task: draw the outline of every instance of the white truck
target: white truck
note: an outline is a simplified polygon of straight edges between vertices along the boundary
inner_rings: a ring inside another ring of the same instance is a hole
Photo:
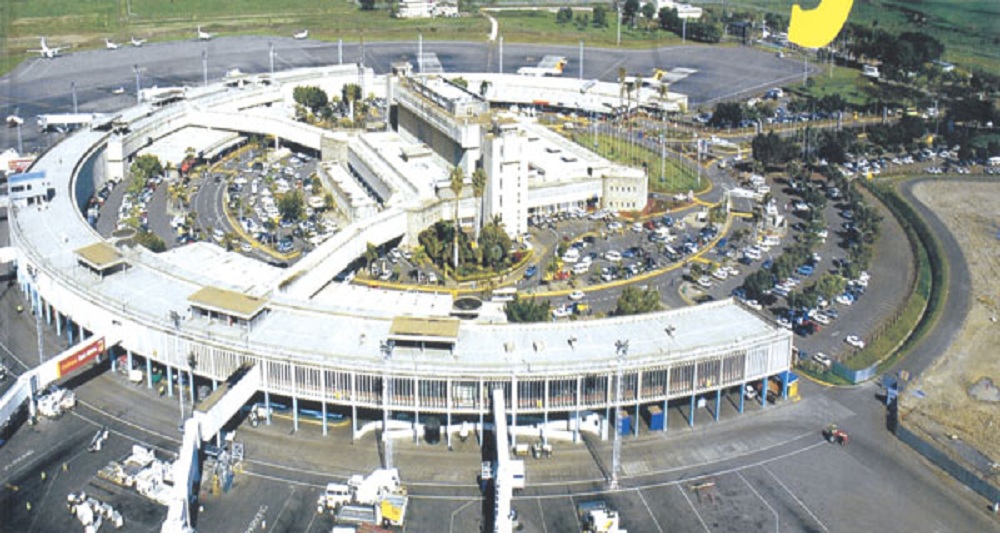
[[[397,492],[402,488],[399,477],[398,469],[378,469],[372,472],[369,476],[353,475],[348,482],[352,495],[354,503],[365,505],[375,505],[379,500],[380,496]]]
[[[350,503],[352,498],[351,493],[351,489],[348,485],[333,483],[329,483],[326,487],[325,491],[320,496],[317,502],[317,513],[321,514],[327,510],[335,511],[343,505]]]

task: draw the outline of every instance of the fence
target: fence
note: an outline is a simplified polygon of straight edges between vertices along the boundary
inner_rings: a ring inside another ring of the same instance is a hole
[[[985,498],[991,503],[1000,502],[1000,488],[992,485],[964,467],[928,441],[920,437],[899,423],[897,411],[894,407],[889,410],[894,420],[895,434],[899,439],[928,460],[949,474],[957,480]]]

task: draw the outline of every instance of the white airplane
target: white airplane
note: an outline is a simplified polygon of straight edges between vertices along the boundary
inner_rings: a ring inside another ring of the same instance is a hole
[[[302,31],[298,32],[293,35],[293,38],[297,40],[303,40],[308,38],[309,33],[308,29],[303,29]]]
[[[146,41],[146,39],[138,39],[133,36],[131,38],[131,42],[132,46],[137,47],[142,47],[143,45]]]
[[[198,26],[197,31],[197,36],[198,40],[206,41],[211,40],[214,36],[212,33],[206,32],[202,30],[200,26]]]
[[[57,57],[64,48],[69,48],[69,46],[50,48],[47,46],[45,37],[40,37],[40,49],[35,49],[27,50],[28,53],[38,53],[44,58],[49,58],[49,59]]]
[[[119,49],[120,45],[119,44],[114,42],[109,39],[105,39],[105,41],[106,49],[111,50],[115,50]]]
[[[7,115],[6,119],[7,126],[12,128],[20,126],[24,124],[24,119],[18,116],[15,111],[15,114]]]

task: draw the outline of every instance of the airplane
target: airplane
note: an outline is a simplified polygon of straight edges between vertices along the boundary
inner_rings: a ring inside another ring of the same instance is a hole
[[[46,39],[42,36],[40,39],[40,49],[35,49],[27,50],[28,53],[39,53],[43,58],[47,58],[51,59],[57,57],[64,48],[69,48],[69,46],[49,48],[46,43]]]
[[[110,50],[115,50],[119,49],[120,45],[119,44],[114,42],[109,39],[105,39],[105,44],[107,49]]]
[[[131,42],[132,46],[137,47],[142,47],[143,45],[146,41],[146,39],[138,39],[133,36],[131,38]]]
[[[211,40],[214,36],[212,33],[206,32],[202,30],[200,26],[198,26],[197,31],[197,36],[198,40],[206,41]]]
[[[24,124],[24,119],[17,115],[15,110],[15,114],[7,115],[6,119],[7,126],[12,128],[20,126]]]
[[[303,29],[303,30],[294,34],[293,37],[294,39],[299,40],[307,39],[308,37],[308,33],[309,33],[308,29]]]

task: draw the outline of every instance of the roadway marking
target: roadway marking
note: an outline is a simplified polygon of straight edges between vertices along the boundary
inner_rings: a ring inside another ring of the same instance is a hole
[[[780,530],[780,520],[778,515],[776,511],[759,493],[746,479],[741,472],[737,472],[737,475],[764,504],[771,511],[775,518],[776,524],[776,533]]]
[[[695,507],[693,503],[679,483],[677,485],[678,489],[693,511],[706,532],[706,533],[710,533],[710,530],[698,511]]]
[[[653,520],[653,522],[659,532],[663,533],[663,530],[658,521],[647,502],[643,495],[641,490],[637,489],[636,492],[639,496],[643,504],[646,508]],[[540,507],[540,501],[539,504]]]
[[[540,513],[542,529],[543,529],[543,533],[547,533],[547,528],[545,520],[544,513],[541,503],[541,501],[539,498],[536,502]]]
[[[813,518],[826,533],[830,533],[828,529],[808,507],[791,491],[788,488],[773,472],[764,465],[760,465],[795,501],[799,505]]]
[[[279,511],[278,515],[275,517],[274,521],[268,531],[273,531],[279,522],[280,524],[280,518],[287,507],[292,498],[295,494],[295,489],[296,488],[292,487],[290,493],[282,507]]]
[[[475,502],[475,500],[470,500],[451,513],[449,531],[450,532],[454,531],[454,520],[456,515],[463,510],[469,505]]]

